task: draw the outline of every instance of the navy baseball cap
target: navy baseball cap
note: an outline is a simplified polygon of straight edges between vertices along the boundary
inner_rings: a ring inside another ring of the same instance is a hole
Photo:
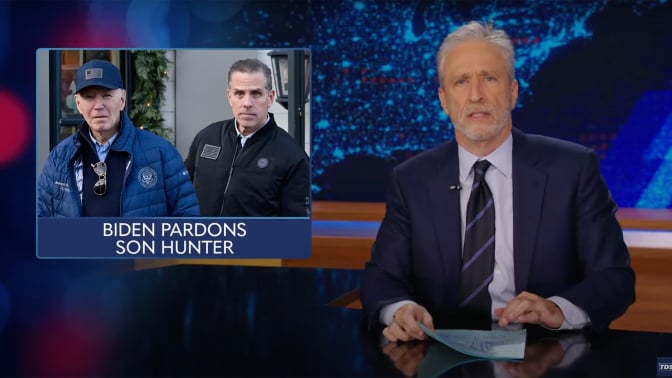
[[[83,89],[90,86],[99,86],[111,89],[123,88],[123,83],[119,69],[109,61],[95,59],[87,62],[78,68],[76,76],[76,86],[75,93],[77,93]]]

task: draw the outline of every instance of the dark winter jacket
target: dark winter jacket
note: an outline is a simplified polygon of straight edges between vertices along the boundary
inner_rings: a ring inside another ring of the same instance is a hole
[[[197,134],[190,148],[185,164],[194,184],[203,216],[258,216],[265,217],[282,216],[305,217],[310,215],[310,170],[308,157],[302,147],[285,131],[276,124],[271,113],[270,120],[246,141],[243,149],[237,148],[237,135],[233,119],[212,123]],[[234,165],[234,152],[236,156]]]

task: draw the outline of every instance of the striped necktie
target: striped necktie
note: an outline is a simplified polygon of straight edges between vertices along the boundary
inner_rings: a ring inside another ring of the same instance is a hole
[[[488,290],[488,284],[493,280],[495,240],[495,210],[492,194],[485,180],[485,173],[491,164],[486,160],[482,160],[475,163],[473,168],[474,178],[471,192],[467,208],[466,225],[465,229],[460,286],[459,299],[460,308],[475,315],[487,316],[491,317],[491,300]]]

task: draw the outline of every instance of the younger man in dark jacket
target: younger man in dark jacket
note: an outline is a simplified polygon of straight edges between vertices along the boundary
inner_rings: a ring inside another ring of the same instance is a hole
[[[207,216],[263,216],[272,217],[285,216],[304,217],[310,214],[310,174],[309,159],[302,147],[297,144],[290,135],[276,124],[272,115],[267,111],[273,102],[275,94],[272,88],[271,71],[263,62],[254,59],[236,61],[229,70],[227,95],[235,118],[214,123],[201,130],[195,137],[185,162],[198,197],[202,215]]]

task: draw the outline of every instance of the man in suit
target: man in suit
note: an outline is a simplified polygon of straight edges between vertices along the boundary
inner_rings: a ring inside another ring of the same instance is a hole
[[[534,323],[550,329],[605,329],[634,302],[634,273],[630,266],[630,259],[615,212],[617,208],[600,173],[598,158],[592,150],[573,143],[536,135],[527,135],[512,126],[511,112],[516,103],[519,87],[514,75],[514,51],[511,41],[504,31],[472,21],[447,36],[437,54],[438,90],[441,106],[454,125],[455,139],[411,158],[394,168],[389,182],[386,212],[364,273],[360,298],[371,324],[384,327],[383,334],[389,341],[425,339],[417,320],[433,330],[435,324],[452,323],[483,318],[505,328],[514,323]],[[494,208],[494,235],[485,247],[494,245],[488,276],[478,290],[488,303],[477,312],[469,309],[461,292],[470,274],[462,258],[465,241],[467,207],[472,187],[488,187]],[[474,185],[474,163],[486,159],[490,164],[477,172],[484,172],[485,184]]]

